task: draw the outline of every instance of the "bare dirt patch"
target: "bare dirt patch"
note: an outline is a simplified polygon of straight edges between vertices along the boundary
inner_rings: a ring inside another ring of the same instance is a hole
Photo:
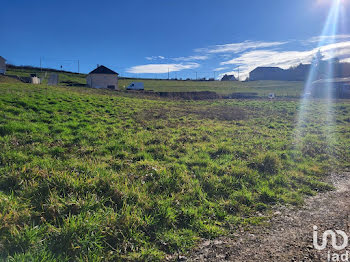
[[[341,174],[334,174],[329,177],[330,182],[335,186],[336,190],[322,194],[306,199],[305,204],[302,208],[293,208],[279,207],[274,210],[271,218],[266,226],[258,226],[248,229],[240,229],[230,237],[225,237],[213,240],[204,240],[201,244],[188,258],[189,261],[327,261],[328,251],[336,252],[328,246],[326,250],[318,251],[313,247],[313,225],[318,226],[319,238],[325,230],[344,230],[349,236],[350,194],[350,173],[345,173]]]
[[[144,120],[158,120],[162,119],[164,120],[175,117],[178,118],[192,116],[198,119],[209,119],[225,121],[234,121],[243,120],[248,117],[248,113],[243,109],[236,107],[215,106],[209,107],[195,107],[185,106],[181,108],[174,108],[169,109],[163,108],[158,108],[146,109],[141,111],[137,113],[136,118]]]

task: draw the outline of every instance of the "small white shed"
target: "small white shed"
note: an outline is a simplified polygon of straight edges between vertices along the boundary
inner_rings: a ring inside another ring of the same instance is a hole
[[[31,83],[34,84],[41,84],[41,79],[35,74],[31,74]]]
[[[115,90],[118,90],[118,73],[117,73],[106,67],[102,65],[89,73],[86,79],[87,79],[87,84],[89,87],[96,88],[103,88]]]
[[[127,90],[144,90],[144,83],[142,82],[132,82],[127,88]]]
[[[5,74],[6,72],[6,59],[4,59],[1,55],[0,58],[0,74]]]

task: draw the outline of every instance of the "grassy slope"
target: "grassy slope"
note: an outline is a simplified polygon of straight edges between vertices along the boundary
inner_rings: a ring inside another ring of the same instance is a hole
[[[294,139],[293,131],[298,103],[293,101],[230,101],[226,100],[193,102],[152,100],[124,96],[119,93],[85,88],[36,86],[24,84],[0,83],[0,202],[0,255],[19,261],[114,261],[118,260],[143,261],[163,260],[166,255],[191,248],[199,237],[213,237],[227,233],[240,223],[256,223],[262,219],[254,217],[255,212],[267,210],[276,203],[297,204],[302,203],[302,196],[329,189],[327,185],[320,181],[330,168],[349,166],[350,130],[349,124],[350,102],[345,100],[334,105],[334,112],[337,125],[330,130],[341,142],[327,143],[322,131],[326,123],[321,110],[324,103],[313,102],[311,111],[312,115],[302,128],[309,131],[298,151],[293,145]]]
[[[266,96],[270,93],[274,91],[277,95],[284,96],[296,96],[300,95],[303,87],[303,82],[261,81],[248,82],[206,81],[175,81],[153,80],[137,80],[140,81],[144,81],[146,90],[161,91],[177,92],[200,91],[211,91],[215,92],[219,94],[230,94],[238,92],[251,92]],[[121,80],[120,83],[121,87],[127,86],[130,80]]]
[[[0,75],[0,83],[22,83],[18,80],[13,78],[7,77],[9,76]]]
[[[128,86],[133,81],[140,81],[144,82],[145,88],[146,90],[161,91],[173,91],[177,92],[196,91],[212,91],[221,94],[230,94],[236,92],[255,92],[261,95],[267,96],[269,93],[274,92],[280,96],[296,96],[300,95],[303,88],[303,82],[279,81],[265,81],[243,82],[199,81],[178,81],[156,80],[121,79],[118,86],[122,89]],[[59,73],[59,81],[72,81],[81,84],[86,84],[86,75],[82,74]],[[28,76],[32,73],[38,73],[44,76],[46,73],[42,73],[36,69],[30,70],[17,70],[9,70],[7,74],[12,74],[20,76]]]

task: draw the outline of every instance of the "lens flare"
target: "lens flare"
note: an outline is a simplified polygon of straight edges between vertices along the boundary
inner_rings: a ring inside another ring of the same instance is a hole
[[[316,59],[312,62],[307,80],[306,81],[304,89],[304,93],[301,101],[295,135],[297,149],[301,149],[303,146],[303,138],[309,134],[308,128],[310,120],[315,117],[314,110],[316,109],[319,115],[323,116],[323,119],[318,120],[323,123],[321,130],[317,131],[327,140],[327,144],[330,148],[334,140],[332,135],[334,128],[334,122],[332,110],[333,106],[333,102],[334,87],[332,81],[325,81],[322,92],[326,96],[321,99],[313,99],[312,96],[315,92],[313,83],[320,78],[319,70],[321,61]],[[339,18],[341,11],[343,0],[332,0],[332,5],[318,44],[318,49],[321,50],[323,45],[336,43],[336,34],[337,36]],[[324,79],[330,79],[334,78],[334,65],[331,61],[326,62],[327,67],[322,77]],[[330,54],[331,58],[334,58],[334,49]]]
[[[316,0],[316,5],[318,6],[333,5],[334,3],[335,1],[336,3],[337,4],[342,4],[344,5],[349,3],[350,1],[348,0]]]

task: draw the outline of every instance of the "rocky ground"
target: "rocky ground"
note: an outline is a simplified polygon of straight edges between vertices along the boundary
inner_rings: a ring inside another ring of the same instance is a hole
[[[225,237],[213,240],[204,240],[196,250],[186,257],[180,257],[180,260],[195,261],[287,261],[328,261],[328,252],[340,254],[344,254],[347,250],[335,251],[329,243],[325,250],[319,251],[313,247],[313,225],[318,227],[318,236],[320,238],[325,230],[343,230],[350,236],[350,173],[344,173],[329,176],[329,182],[335,186],[336,190],[330,192],[319,194],[306,200],[305,205],[301,208],[294,208],[278,207],[274,211],[266,226],[258,226],[248,229],[243,229],[229,237]],[[343,261],[334,256],[332,261]],[[350,246],[346,249],[350,251]]]

